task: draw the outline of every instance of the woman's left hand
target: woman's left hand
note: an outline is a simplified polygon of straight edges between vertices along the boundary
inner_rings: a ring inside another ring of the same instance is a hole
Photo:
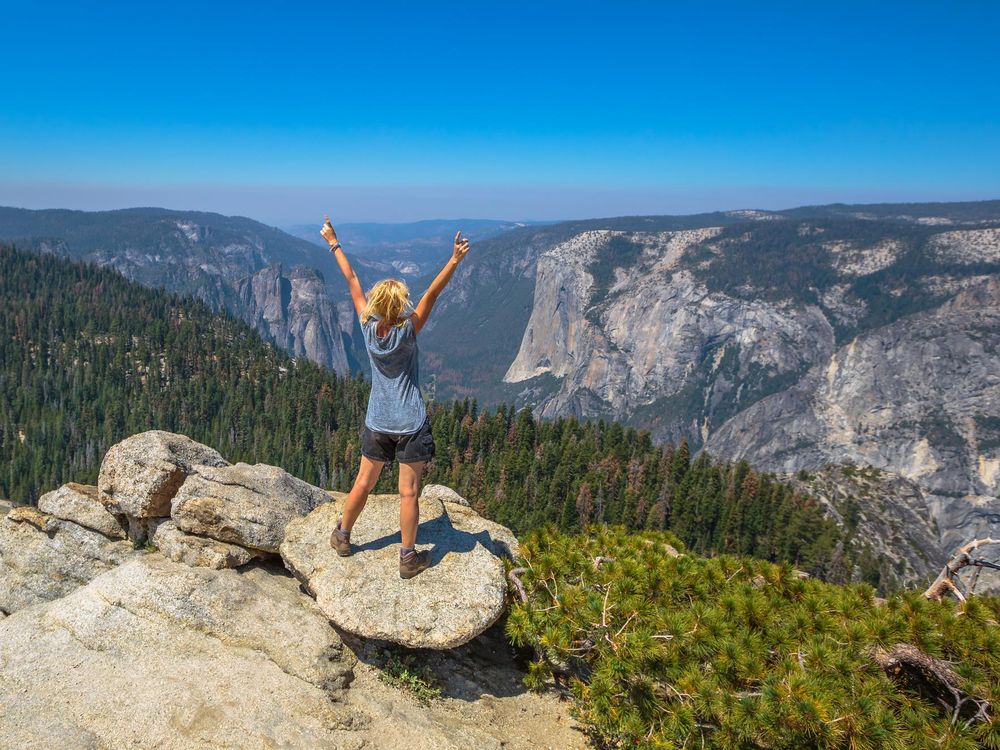
[[[321,230],[321,234],[331,247],[335,246],[338,242],[338,238],[328,215],[325,215],[325,222]]]

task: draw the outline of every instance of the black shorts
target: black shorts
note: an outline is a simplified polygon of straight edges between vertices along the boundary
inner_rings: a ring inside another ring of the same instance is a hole
[[[435,456],[435,447],[429,419],[425,419],[423,425],[416,432],[403,434],[384,433],[371,430],[366,425],[361,428],[361,454],[374,461],[390,462],[395,459],[402,463],[413,463],[429,461]]]

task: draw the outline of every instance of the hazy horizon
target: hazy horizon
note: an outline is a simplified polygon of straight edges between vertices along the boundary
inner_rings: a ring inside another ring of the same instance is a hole
[[[430,220],[482,219],[502,221],[551,222],[634,215],[681,215],[745,209],[781,210],[810,205],[981,201],[1000,199],[1000,189],[996,193],[890,192],[867,191],[748,189],[740,191],[701,190],[647,192],[637,191],[584,191],[566,187],[562,201],[565,212],[558,215],[538,215],[530,210],[533,195],[550,192],[553,188],[544,186],[511,187],[508,192],[489,189],[451,188],[446,196],[427,187],[351,188],[270,188],[262,186],[205,187],[154,187],[62,185],[14,186],[0,182],[0,206],[37,210],[52,209],[103,211],[147,207],[184,211],[203,211],[232,216],[244,216],[281,229],[320,222],[325,211],[339,223],[408,223]],[[398,204],[407,209],[384,213],[363,207],[378,205],[382,190],[398,200],[403,193],[412,192],[412,199]],[[309,213],[301,210],[303,203],[315,206]]]

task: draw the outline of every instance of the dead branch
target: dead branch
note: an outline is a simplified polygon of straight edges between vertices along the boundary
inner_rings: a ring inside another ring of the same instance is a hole
[[[931,701],[941,705],[952,714],[951,723],[955,724],[962,717],[968,719],[967,724],[989,720],[990,705],[988,701],[968,694],[963,688],[961,680],[948,662],[927,655],[911,644],[898,643],[888,652],[880,648],[874,648],[870,655],[891,680]]]
[[[517,591],[523,603],[528,603],[528,598],[524,586],[519,577],[528,571],[528,569],[523,567],[513,569],[508,573],[508,577]]]
[[[957,584],[956,577],[958,572],[969,566],[984,567],[995,567],[991,563],[973,558],[972,553],[980,547],[995,544],[1000,544],[1000,540],[990,537],[982,539],[976,539],[966,544],[959,549],[946,564],[935,580],[924,592],[924,597],[930,600],[940,601],[949,590],[961,601],[965,601],[966,595]]]

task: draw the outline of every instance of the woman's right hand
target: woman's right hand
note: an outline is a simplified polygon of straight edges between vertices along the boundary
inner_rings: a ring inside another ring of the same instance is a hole
[[[453,258],[456,263],[460,262],[468,252],[469,248],[469,240],[461,237],[461,233],[459,230],[454,238]]]
[[[324,215],[325,222],[320,233],[327,241],[330,246],[333,247],[338,243],[338,238],[328,215]]]

